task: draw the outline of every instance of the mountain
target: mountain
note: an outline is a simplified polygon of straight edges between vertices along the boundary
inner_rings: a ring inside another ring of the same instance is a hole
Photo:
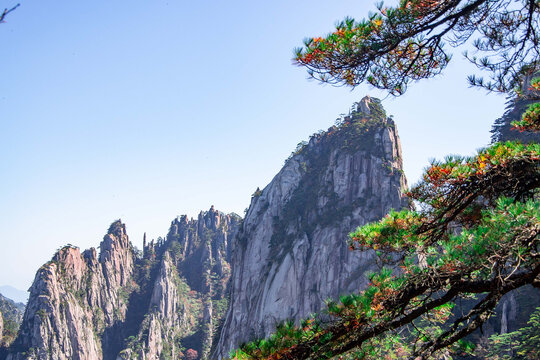
[[[411,206],[402,196],[407,184],[403,173],[401,147],[395,124],[386,114],[379,99],[365,97],[326,131],[312,135],[308,141],[299,143],[281,170],[264,189],[255,191],[244,219],[235,214],[225,214],[212,207],[193,220],[184,215],[174,219],[165,238],[149,241],[144,238],[142,252],[134,248],[127,235],[125,225],[119,220],[112,222],[97,251],[93,248],[83,251],[72,245],[63,246],[37,273],[23,314],[24,305],[0,297],[0,359],[17,360],[37,360],[220,359],[244,342],[269,335],[284,320],[297,321],[323,308],[325,300],[361,290],[368,284],[366,274],[377,269],[377,257],[374,251],[349,251],[346,240],[348,233],[361,225],[378,220],[391,210]],[[522,325],[538,302],[538,291],[526,289],[519,293],[506,295],[497,309],[498,315],[484,325],[484,336],[513,330]],[[515,103],[497,124],[508,124],[526,104]],[[514,133],[496,127],[497,140],[511,139]]]
[[[143,268],[149,267],[145,276],[152,278],[151,271],[153,261],[156,274],[146,294],[141,294],[140,300],[147,298],[148,305],[141,308],[145,313],[137,332],[129,336],[123,350],[119,354],[119,359],[179,359],[190,356],[194,358],[208,358],[215,334],[228,306],[226,291],[230,276],[230,258],[232,242],[236,235],[241,219],[238,215],[232,214],[226,215],[215,210],[213,206],[208,212],[200,213],[197,220],[188,220],[186,216],[179,217],[173,221],[166,240],[144,246]]]
[[[5,286],[0,286],[0,294],[7,298],[8,298],[12,300],[17,303],[21,303],[26,304],[26,303],[28,299],[29,293],[26,291],[21,290],[8,285],[3,285]]]
[[[133,281],[134,259],[134,251],[125,232],[125,226],[119,221],[115,221],[110,227],[100,246],[99,256],[94,248],[81,252],[78,248],[68,245],[57,252],[51,260],[40,268],[30,289],[30,296],[18,336],[12,346],[12,350],[7,359],[101,359],[102,349],[101,337],[104,333],[105,329],[125,320],[129,296],[136,286]]]
[[[324,133],[314,134],[307,143],[301,144],[267,187],[255,193],[239,233],[239,240],[233,251],[230,304],[213,358],[221,358],[244,342],[269,335],[279,322],[287,319],[298,320],[320,310],[326,299],[357,291],[365,287],[368,281],[365,274],[376,267],[374,251],[354,252],[349,250],[346,242],[347,234],[359,226],[380,219],[391,209],[398,209],[408,205],[401,197],[406,184],[402,169],[402,157],[399,138],[393,121],[387,117],[379,100],[366,97],[356,104],[351,114]]]
[[[0,346],[9,346],[16,336],[22,319],[23,312],[25,307],[23,303],[17,303],[10,299],[0,294]]]
[[[380,219],[392,208],[398,209],[409,204],[401,198],[406,182],[402,169],[400,144],[394,122],[386,116],[379,100],[367,97],[353,106],[353,110],[325,132],[314,134],[308,142],[302,142],[268,186],[254,193],[245,220],[234,214],[225,214],[212,208],[199,214],[196,220],[183,215],[173,220],[166,238],[143,242],[143,251],[138,251],[129,241],[125,225],[119,220],[111,224],[99,247],[83,251],[71,245],[63,247],[37,272],[17,338],[3,354],[9,360],[52,360],[205,359],[222,357],[242,342],[271,333],[278,322],[287,319],[297,320],[321,309],[326,299],[359,290],[368,283],[364,274],[376,267],[375,252],[350,252],[346,244],[347,234],[357,226]]]
[[[57,252],[51,260],[40,268],[30,289],[30,296],[18,336],[8,351],[7,359],[95,360],[100,359],[175,359],[184,357],[183,350],[199,357],[208,353],[215,330],[228,304],[224,295],[230,272],[228,261],[230,250],[230,238],[234,237],[241,219],[236,214],[226,215],[212,208],[207,212],[201,212],[197,220],[188,220],[185,215],[173,221],[167,238],[147,243],[145,238],[143,253],[138,253],[129,240],[123,223],[119,220],[112,223],[100,246],[99,255],[94,247],[81,253],[78,248],[68,245]]]

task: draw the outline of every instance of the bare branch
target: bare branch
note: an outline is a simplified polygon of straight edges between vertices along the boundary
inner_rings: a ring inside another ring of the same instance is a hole
[[[3,23],[5,18],[9,13],[13,11],[20,6],[20,2],[10,9],[4,9],[4,10],[0,16],[0,23]]]

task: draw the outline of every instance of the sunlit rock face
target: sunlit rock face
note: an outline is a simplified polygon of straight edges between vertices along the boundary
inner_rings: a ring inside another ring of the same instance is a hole
[[[18,336],[13,345],[0,354],[10,360],[28,359],[51,360],[77,359],[84,360],[184,358],[183,350],[189,350],[200,358],[208,358],[214,336],[227,307],[226,288],[230,275],[230,244],[238,229],[241,218],[234,214],[226,215],[212,208],[208,211],[200,213],[196,220],[179,217],[172,222],[167,238],[145,243],[143,251],[138,253],[129,240],[123,223],[117,221],[112,224],[100,245],[99,253],[93,248],[81,253],[78,248],[70,245],[59,250],[50,261],[40,268],[30,290],[30,297]]]
[[[30,295],[18,337],[13,345],[13,352],[6,358],[11,359],[101,359],[101,344],[100,337],[104,329],[125,318],[128,303],[122,293],[131,287],[134,261],[133,249],[125,232],[125,225],[117,221],[111,225],[101,244],[101,252],[98,258],[95,248],[81,253],[78,248],[67,246],[59,250],[50,262],[40,268],[30,289]]]
[[[356,104],[351,114],[326,132],[312,136],[307,144],[301,145],[267,187],[254,195],[233,250],[230,304],[213,358],[222,358],[241,343],[271,334],[278,322],[288,319],[298,320],[320,310],[326,299],[357,291],[367,285],[365,273],[374,269],[374,253],[349,251],[347,243],[347,234],[358,226],[381,218],[391,209],[399,209],[406,205],[402,199],[402,193],[407,184],[402,169],[402,156],[399,138],[393,121],[386,116],[378,100],[367,97]]]

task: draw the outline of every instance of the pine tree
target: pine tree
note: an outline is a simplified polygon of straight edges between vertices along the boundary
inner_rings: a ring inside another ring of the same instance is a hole
[[[236,359],[421,359],[447,357],[454,353],[471,352],[472,346],[463,339],[482,326],[493,313],[498,302],[506,294],[528,285],[540,288],[540,145],[536,143],[498,142],[470,157],[449,156],[443,161],[434,161],[425,172],[422,181],[407,194],[417,205],[417,209],[390,213],[379,222],[361,227],[351,234],[349,240],[351,250],[375,250],[383,267],[370,277],[371,285],[363,291],[328,302],[327,316],[308,318],[298,327],[289,322],[281,325],[271,337],[246,344],[231,355]],[[296,62],[308,68],[310,75],[322,81],[351,86],[364,82],[395,95],[403,94],[410,82],[440,74],[450,60],[443,41],[457,47],[471,38],[482,58],[467,55],[480,69],[489,71],[490,81],[470,75],[469,83],[494,91],[511,93],[516,88],[518,100],[526,98],[531,104],[513,124],[517,130],[535,132],[540,129],[540,78],[534,76],[540,69],[539,26],[540,2],[536,0],[401,0],[397,8],[387,8],[381,2],[378,12],[359,22],[349,18],[338,24],[335,33],[306,40],[303,48],[296,50]],[[518,89],[523,78],[531,81],[525,92]]]
[[[386,90],[395,95],[404,93],[409,82],[439,75],[452,58],[446,47],[457,47],[472,39],[472,44],[476,50],[474,54],[465,53],[466,57],[479,68],[490,72],[489,80],[470,75],[469,80],[472,85],[481,86],[491,91],[509,92],[519,85],[524,77],[539,66],[540,38],[538,17],[540,5],[537,0],[401,0],[396,8],[386,7],[382,2],[378,4],[376,11],[360,22],[348,17],[338,24],[334,32],[324,37],[314,37],[306,39],[303,47],[295,49],[295,60],[298,65],[305,66],[311,76],[324,82],[353,86],[366,82],[377,88]]]
[[[491,336],[489,344],[490,348],[487,353],[487,358],[494,360],[525,360],[540,359],[540,306],[531,316],[528,322],[527,326],[513,332],[499,335]]]

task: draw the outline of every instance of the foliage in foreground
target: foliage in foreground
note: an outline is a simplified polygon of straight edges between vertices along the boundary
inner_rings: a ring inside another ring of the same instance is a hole
[[[525,145],[508,142],[488,148],[469,158],[449,157],[443,162],[435,162],[426,170],[423,181],[408,194],[422,205],[418,211],[406,210],[391,213],[378,223],[366,225],[350,235],[351,249],[376,249],[385,267],[378,273],[371,276],[371,285],[361,293],[342,297],[339,302],[329,302],[327,310],[333,320],[325,323],[316,318],[307,320],[298,328],[289,323],[280,327],[271,338],[249,343],[232,355],[236,359],[325,359],[340,355],[357,359],[410,358],[433,356],[449,347],[455,351],[461,352],[470,350],[462,340],[486,321],[503,295],[528,284],[540,287],[540,241],[540,202],[536,196],[540,181],[540,144]],[[452,309],[463,300],[474,301],[474,306],[462,314],[452,314]]]
[[[304,46],[295,50],[295,60],[297,64],[306,67],[310,76],[318,80],[334,84],[355,86],[365,81],[377,88],[387,90],[394,95],[405,93],[408,83],[440,74],[452,58],[446,46],[457,47],[473,38],[474,54],[465,56],[480,69],[491,73],[488,81],[480,77],[470,76],[468,81],[473,85],[483,87],[491,91],[508,92],[517,86],[526,72],[538,67],[540,32],[539,20],[540,4],[537,0],[400,0],[397,7],[387,7],[382,2],[377,5],[377,11],[361,21],[347,18],[338,24],[335,31],[323,37],[312,37],[305,40]]]
[[[540,306],[531,316],[526,327],[513,332],[499,335],[493,335],[490,339],[489,344],[490,348],[486,357],[493,360],[529,360],[540,359]]]

